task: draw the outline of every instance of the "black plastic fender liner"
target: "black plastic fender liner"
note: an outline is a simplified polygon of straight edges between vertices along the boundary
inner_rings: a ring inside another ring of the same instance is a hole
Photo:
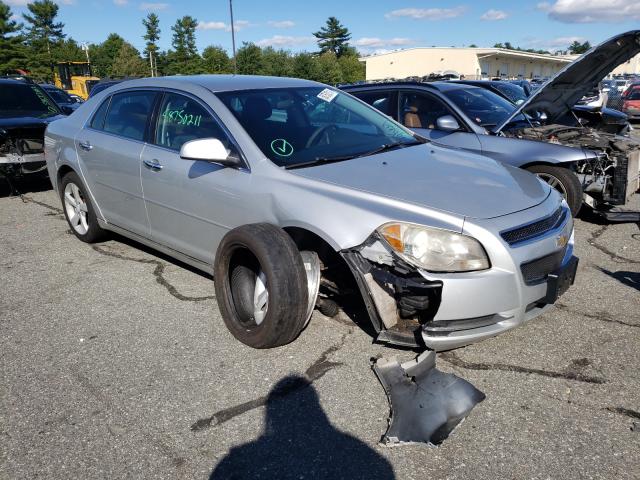
[[[452,374],[441,372],[435,368],[436,354],[432,351],[425,351],[413,360],[400,364],[395,357],[378,359],[374,364],[373,368],[387,395],[391,408],[391,417],[388,430],[382,438],[381,443],[388,446],[400,445],[404,443],[427,443],[433,446],[439,445],[469,414],[474,407],[485,399],[485,394],[463,379]]]

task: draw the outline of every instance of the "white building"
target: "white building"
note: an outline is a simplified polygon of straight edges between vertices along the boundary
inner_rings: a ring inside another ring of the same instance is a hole
[[[366,64],[366,80],[374,80],[388,78],[404,78],[412,76],[424,76],[436,72],[442,73],[447,71],[456,72],[468,79],[493,78],[497,77],[529,79],[550,77],[573,60],[564,56],[540,54],[496,48],[465,48],[417,47],[361,58]]]

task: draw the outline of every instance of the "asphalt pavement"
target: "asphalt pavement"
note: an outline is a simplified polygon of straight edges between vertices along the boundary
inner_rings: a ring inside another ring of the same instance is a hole
[[[227,331],[217,310],[212,278],[119,236],[94,246],[81,243],[70,232],[61,212],[59,200],[51,190],[34,191],[0,200],[0,478],[255,478],[540,479],[557,478],[640,479],[640,230],[637,224],[606,225],[579,219],[576,224],[576,252],[580,259],[577,281],[551,312],[509,333],[469,347],[438,355],[438,368],[469,380],[487,397],[439,448],[415,445],[390,448],[378,445],[387,426],[389,407],[384,393],[370,366],[371,358],[382,355],[410,359],[414,353],[373,344],[371,337],[343,314],[331,319],[315,312],[309,326],[293,344],[270,350],[254,350],[239,343]]]

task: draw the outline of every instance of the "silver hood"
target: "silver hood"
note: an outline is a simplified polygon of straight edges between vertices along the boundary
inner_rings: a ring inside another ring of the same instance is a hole
[[[427,144],[392,151],[381,154],[324,165],[291,170],[289,172],[303,177],[390,198],[401,201],[466,217],[481,218],[492,218],[527,209],[543,202],[549,196],[550,188],[533,175],[520,169],[507,166],[488,158],[454,149]]]
[[[522,113],[533,112],[545,112],[547,116],[546,123],[550,124],[554,123],[561,117],[567,114],[575,104],[581,98],[615,68],[640,53],[640,30],[633,30],[615,36],[596,46],[568,65],[536,91],[523,103],[500,125],[494,129],[495,134],[500,131],[517,116]]]

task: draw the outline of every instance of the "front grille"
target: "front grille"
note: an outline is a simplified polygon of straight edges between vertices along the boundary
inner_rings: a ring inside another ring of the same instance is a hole
[[[548,275],[560,267],[566,251],[566,247],[561,250],[531,261],[521,264],[521,270],[524,280],[527,285],[534,285],[542,282],[546,280]]]
[[[560,206],[553,214],[538,221],[506,231],[501,232],[502,238],[510,245],[514,245],[534,238],[543,235],[549,231],[553,230],[564,223],[567,215],[567,210]]]

